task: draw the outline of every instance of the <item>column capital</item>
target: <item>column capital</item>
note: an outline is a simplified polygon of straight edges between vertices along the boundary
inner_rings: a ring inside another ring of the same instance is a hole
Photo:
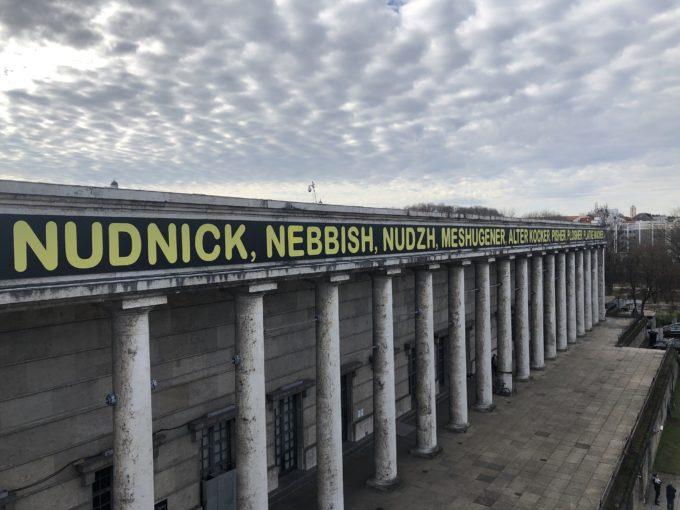
[[[241,294],[259,294],[267,292],[276,290],[278,288],[278,284],[275,282],[262,282],[260,283],[256,283],[236,288],[234,292]]]
[[[441,264],[437,263],[432,263],[421,266],[418,266],[413,269],[418,270],[425,270],[429,271],[436,270],[441,268]]]
[[[339,273],[335,274],[325,275],[316,279],[312,280],[315,284],[339,284],[350,280],[351,276],[347,273]]]
[[[494,257],[483,257],[481,258],[477,259],[476,258],[475,263],[491,263],[495,261],[497,259]]]
[[[371,277],[389,277],[401,274],[402,272],[402,268],[392,268],[388,267],[386,268],[381,268],[370,272]]]
[[[136,310],[140,311],[167,304],[167,295],[153,295],[151,296],[141,296],[125,298],[120,300],[114,300],[105,302],[103,306],[111,312],[120,312]]]

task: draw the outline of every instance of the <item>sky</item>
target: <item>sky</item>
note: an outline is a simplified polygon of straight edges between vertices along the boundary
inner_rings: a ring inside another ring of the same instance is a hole
[[[597,202],[626,211],[634,203],[639,211],[666,213],[680,205],[680,5],[677,1],[439,0],[213,0],[129,0],[0,0],[0,178],[106,186],[115,178],[121,187],[303,201],[313,200],[307,186],[314,180],[318,198],[327,203],[398,207],[420,202],[489,206],[517,214],[546,209],[572,215],[589,210]]]

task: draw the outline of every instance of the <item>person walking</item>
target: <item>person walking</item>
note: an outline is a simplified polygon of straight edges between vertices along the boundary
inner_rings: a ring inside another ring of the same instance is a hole
[[[673,510],[674,508],[674,501],[676,493],[676,490],[671,483],[668,483],[666,487],[666,494],[667,510]]]
[[[655,495],[655,500],[654,504],[659,507],[659,501],[661,490],[662,482],[661,480],[656,473],[654,473],[652,479],[654,487]]]

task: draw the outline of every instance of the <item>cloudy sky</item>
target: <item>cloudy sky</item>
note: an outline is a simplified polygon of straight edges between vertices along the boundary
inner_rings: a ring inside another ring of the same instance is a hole
[[[633,203],[640,209],[666,212],[680,204],[680,5],[677,1],[441,0],[268,0],[210,1],[0,0],[0,178],[107,186],[114,177],[122,187],[171,190],[308,201],[307,185],[314,179],[323,202],[392,206],[428,201],[462,205],[479,204],[522,212],[546,208],[568,213],[586,211],[597,201],[626,210]]]

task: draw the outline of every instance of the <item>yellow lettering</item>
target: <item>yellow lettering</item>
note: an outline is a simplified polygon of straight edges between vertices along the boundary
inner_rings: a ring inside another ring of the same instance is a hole
[[[323,246],[321,240],[321,229],[316,226],[309,226],[307,232],[307,251],[308,255],[317,255],[321,254],[323,250]]]
[[[147,228],[148,255],[149,263],[154,266],[158,260],[157,252],[159,248],[168,262],[174,264],[177,260],[178,256],[177,237],[176,238],[177,230],[176,225],[172,223],[168,225],[168,229],[167,238],[164,237],[159,228],[155,223],[150,223]]]
[[[195,236],[195,250],[197,253],[199,258],[204,261],[209,262],[216,260],[220,252],[220,247],[216,242],[212,250],[206,251],[204,242],[206,234],[210,233],[215,240],[219,239],[221,235],[220,230],[213,224],[203,224],[198,227]]]
[[[273,226],[267,224],[266,231],[267,258],[272,258],[273,254],[273,250],[275,247],[278,257],[285,257],[285,226],[279,226],[279,232],[277,236]]]
[[[242,237],[246,230],[246,226],[242,224],[238,226],[236,230],[232,233],[232,226],[228,223],[225,227],[225,254],[227,260],[232,260],[234,248],[238,251],[239,255],[242,260],[248,260],[248,254],[242,239]]]
[[[108,228],[109,248],[109,261],[112,266],[128,266],[134,264],[139,258],[142,247],[141,236],[138,230],[133,224],[127,223],[111,223]],[[130,252],[126,255],[122,255],[120,251],[121,247],[120,238],[121,234],[126,234],[130,240]]]
[[[86,258],[80,257],[78,253],[78,246],[77,227],[75,222],[70,221],[65,224],[65,252],[67,261],[72,267],[80,269],[89,269],[94,267],[102,261],[103,255],[103,229],[101,222],[94,222],[91,227],[91,247],[90,256]]]
[[[333,226],[324,226],[325,254],[328,255],[334,255],[338,253],[339,249],[339,243],[338,239],[339,233],[337,228]]]
[[[303,240],[300,234],[303,232],[303,226],[299,225],[292,225],[288,227],[287,237],[288,239],[288,253],[290,257],[299,257],[304,256],[304,250],[296,248],[296,246],[302,244]]]
[[[26,271],[28,264],[28,247],[39,260],[45,269],[51,271],[57,268],[58,262],[58,250],[57,227],[56,223],[52,221],[47,222],[45,226],[45,244],[42,243],[30,226],[26,221],[21,220],[15,223],[13,228],[14,246],[14,263],[16,272],[22,272]]]

